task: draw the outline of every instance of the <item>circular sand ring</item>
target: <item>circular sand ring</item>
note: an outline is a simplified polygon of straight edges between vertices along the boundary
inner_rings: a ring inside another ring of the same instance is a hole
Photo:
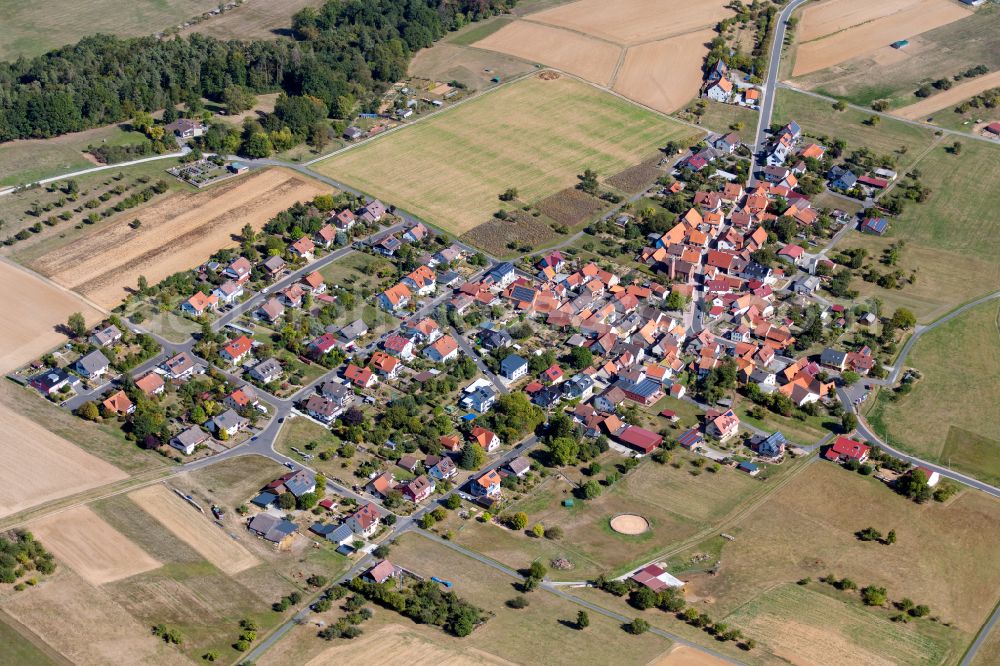
[[[612,518],[610,522],[610,527],[616,532],[627,535],[636,535],[641,534],[649,530],[649,522],[641,516],[633,514],[621,514]]]

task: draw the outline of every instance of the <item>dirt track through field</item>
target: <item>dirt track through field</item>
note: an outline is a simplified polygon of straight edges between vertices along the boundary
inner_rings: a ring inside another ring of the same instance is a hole
[[[3,303],[4,311],[0,321],[0,372],[8,372],[48,351],[66,340],[66,336],[56,328],[66,323],[70,314],[81,311],[89,325],[95,323],[100,317],[100,313],[73,294],[47,283],[31,273],[11,264],[4,260],[0,260],[0,284],[4,289]]]
[[[476,43],[477,47],[496,51],[534,62],[542,63],[571,73],[601,85],[609,85],[622,49],[613,44],[571,31],[525,21],[515,21],[495,33]]]
[[[669,113],[678,109],[698,95],[702,80],[700,68],[708,51],[707,44],[716,34],[711,30],[703,30],[681,36],[628,48],[612,89],[627,97],[659,111]]]
[[[174,194],[145,206],[122,213],[114,222],[68,247],[54,250],[36,260],[33,268],[109,309],[117,305],[127,294],[126,288],[134,288],[140,275],[145,276],[151,285],[174,273],[195,267],[220,248],[236,246],[234,238],[246,223],[258,230],[273,216],[295,203],[329,191],[328,187],[290,171],[282,169],[268,169],[250,177],[194,194]],[[132,229],[129,225],[136,218],[142,222],[140,228]]]
[[[28,508],[127,478],[127,474],[45,429],[33,421],[0,404],[0,451],[3,457],[0,463],[0,517],[8,516]],[[36,396],[25,395],[24,399],[42,399]]]
[[[54,513],[29,524],[29,528],[50,551],[60,560],[91,584],[98,585],[122,579],[160,567],[161,563],[152,557],[125,536],[112,527],[88,507],[80,506],[66,511]]]
[[[652,666],[726,666],[729,662],[720,659],[698,649],[682,645],[676,645],[665,654],[649,665]]]
[[[838,32],[798,45],[792,76],[799,76],[830,67],[849,60],[870,54],[898,40],[908,39],[927,31],[969,16],[971,12],[948,0],[915,0],[909,6],[887,15],[842,29]]]
[[[725,0],[636,0],[580,0],[526,16],[526,20],[566,28],[624,45],[629,45],[688,33],[713,26],[720,20],[732,14],[725,6]]]
[[[209,519],[164,485],[156,484],[131,493],[127,496],[175,535],[190,546],[207,560],[224,572],[231,575],[257,565],[259,560]],[[244,538],[252,538],[248,531]]]
[[[891,112],[901,117],[914,120],[920,120],[936,111],[943,110],[950,112],[952,107],[988,89],[1000,86],[1000,70],[967,81],[955,86],[948,90]]]

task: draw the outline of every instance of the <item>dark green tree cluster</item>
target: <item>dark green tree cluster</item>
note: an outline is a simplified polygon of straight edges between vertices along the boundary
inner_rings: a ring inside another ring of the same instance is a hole
[[[350,589],[379,605],[396,611],[420,624],[429,624],[440,627],[448,633],[459,637],[468,636],[477,625],[487,620],[482,610],[457,596],[454,592],[444,592],[438,584],[428,581],[421,581],[404,590],[397,590],[394,581],[382,584],[368,583],[358,578],[353,578],[349,584]]]
[[[49,574],[55,571],[56,564],[53,557],[29,531],[18,531],[17,533],[0,536],[0,583],[13,584],[17,579],[31,571],[37,571],[43,574]]]

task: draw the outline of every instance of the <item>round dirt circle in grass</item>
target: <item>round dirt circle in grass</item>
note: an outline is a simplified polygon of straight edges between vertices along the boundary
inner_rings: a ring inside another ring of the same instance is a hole
[[[649,530],[649,522],[641,516],[634,514],[620,514],[612,518],[610,522],[610,527],[616,532],[627,535],[636,535],[641,534]]]

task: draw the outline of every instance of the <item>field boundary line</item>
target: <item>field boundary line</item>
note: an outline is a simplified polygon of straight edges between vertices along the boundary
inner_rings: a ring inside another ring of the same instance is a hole
[[[574,28],[552,24],[537,20],[523,17],[517,20],[557,30],[575,34],[587,38],[613,45],[623,49],[630,45],[626,43],[619,42]],[[493,50],[489,49],[482,49],[485,50]]]

